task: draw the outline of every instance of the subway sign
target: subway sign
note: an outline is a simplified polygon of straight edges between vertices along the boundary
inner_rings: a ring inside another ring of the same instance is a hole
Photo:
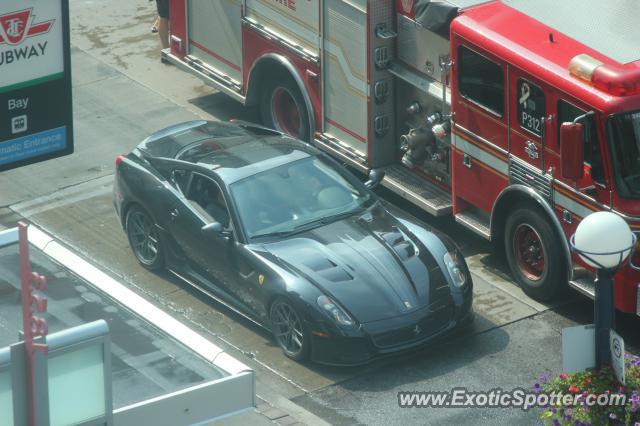
[[[0,0],[0,171],[70,154],[73,152],[73,139],[68,0]]]

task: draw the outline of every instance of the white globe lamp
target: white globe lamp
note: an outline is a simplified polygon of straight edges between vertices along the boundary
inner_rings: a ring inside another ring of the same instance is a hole
[[[596,212],[584,218],[577,228],[572,241],[573,248],[588,265],[600,269],[614,269],[621,265],[630,255],[635,245],[636,238],[625,221],[619,216],[610,212]]]
[[[614,283],[613,278],[618,268],[629,258],[636,244],[636,236],[631,231],[627,223],[619,216],[610,212],[596,212],[585,217],[578,226],[575,233],[570,240],[572,248],[581,258],[585,262],[596,269],[594,312],[596,359],[596,367],[599,371],[603,366],[611,364],[611,354],[609,342],[610,334],[615,325]]]

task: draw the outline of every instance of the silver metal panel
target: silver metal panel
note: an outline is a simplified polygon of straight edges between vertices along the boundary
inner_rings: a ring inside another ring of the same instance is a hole
[[[338,0],[325,0],[323,14],[324,45],[323,54],[324,121],[324,133],[331,135],[356,151],[363,157],[367,157],[367,145],[368,129],[367,106],[369,91],[367,80],[367,16],[362,9],[350,1]]]
[[[320,47],[319,28],[320,23],[319,6],[319,0],[299,0],[292,3],[269,0],[246,0],[246,17],[294,45],[298,46],[313,56],[318,56]]]
[[[206,64],[216,71],[231,78],[239,85],[242,80],[242,69],[241,0],[189,0],[187,11],[188,27],[188,54]]]
[[[18,240],[18,233],[17,228],[10,228],[12,229],[8,229],[1,231],[0,232],[0,247],[16,243]]]
[[[582,279],[575,280],[569,281],[569,285],[573,288],[577,290],[584,295],[593,299],[595,298],[595,285],[592,279],[588,279],[584,280]]]
[[[427,180],[420,177],[401,165],[397,164],[385,168],[385,176],[381,184],[404,198],[412,202],[434,216],[441,216],[451,214],[452,205],[451,194]]]
[[[451,4],[460,8],[466,8],[470,7],[489,2],[490,0],[446,0],[446,2]]]
[[[455,217],[456,222],[457,222],[481,236],[487,240],[491,241],[491,236],[489,219],[483,215],[480,214],[474,210],[468,210],[461,213],[456,214]]]
[[[367,166],[367,160],[365,157],[361,157],[358,153],[338,140],[326,134],[318,134],[316,139],[314,139],[314,144],[324,151],[329,153],[362,172],[362,173],[366,173],[370,170]]]
[[[402,15],[398,15],[397,29],[398,31],[398,58],[406,64],[418,71],[441,83],[440,57],[449,57],[449,53],[450,41],[431,31],[424,28],[413,20]]]
[[[218,419],[253,409],[255,402],[255,380],[253,372],[245,372],[240,374],[216,380],[155,398],[122,408],[114,411],[114,425],[148,425],[165,426],[200,424],[208,423]]]
[[[507,5],[586,45],[616,61],[624,64],[640,59],[640,25],[638,25],[638,2],[628,0],[609,0],[605,2],[598,0],[501,0]]]
[[[531,166],[515,157],[511,156],[509,164],[509,179],[511,184],[521,184],[533,188],[548,201],[551,200],[552,192],[552,176],[541,173]]]
[[[245,97],[239,92],[240,86],[225,80],[218,74],[211,72],[211,70],[204,66],[192,61],[186,62],[172,54],[171,54],[169,49],[166,49],[161,52],[162,57],[182,70],[195,75],[207,84],[220,90],[231,97],[235,100],[243,104],[245,103]]]
[[[396,56],[395,47],[396,43],[392,31],[395,25],[395,0],[379,0],[370,4],[369,28],[370,52],[369,65],[372,89],[376,89],[376,83],[379,89],[382,84],[388,89],[381,91],[387,95],[381,96],[379,91],[377,97],[375,90],[372,90],[369,117],[369,137],[372,141],[368,158],[370,167],[375,168],[390,165],[395,161],[396,153],[396,139],[395,86],[395,80],[388,69],[390,62],[384,67],[377,64],[378,52],[385,50],[390,61]]]

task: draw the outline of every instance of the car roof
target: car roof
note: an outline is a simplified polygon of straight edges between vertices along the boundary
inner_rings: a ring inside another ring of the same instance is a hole
[[[229,184],[268,169],[318,154],[316,149],[300,141],[270,129],[244,122],[231,122],[193,121],[175,125],[152,134],[137,146],[149,157],[171,159],[191,163],[216,174],[225,182]]]

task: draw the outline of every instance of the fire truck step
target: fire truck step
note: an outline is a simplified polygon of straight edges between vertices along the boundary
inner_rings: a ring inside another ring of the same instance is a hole
[[[593,299],[595,296],[595,286],[593,278],[583,278],[576,278],[568,283],[571,287],[577,290],[581,293]]]
[[[452,202],[450,194],[433,183],[426,179],[419,177],[401,165],[392,165],[385,168],[385,176],[382,185],[388,188],[399,195],[409,200],[434,216],[443,216],[451,213],[452,206]]]
[[[462,225],[488,240],[491,240],[490,225],[490,220],[488,215],[482,213],[472,209],[470,209],[455,215],[455,220]]]

